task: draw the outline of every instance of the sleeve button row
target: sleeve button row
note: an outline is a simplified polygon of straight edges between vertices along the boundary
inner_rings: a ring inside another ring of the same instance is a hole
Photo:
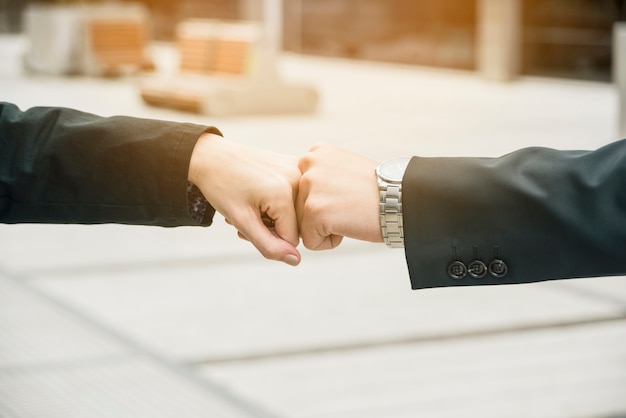
[[[464,278],[469,274],[469,276],[475,279],[479,279],[485,277],[488,273],[495,278],[502,278],[506,276],[508,272],[508,266],[502,259],[495,259],[489,263],[488,268],[481,260],[473,260],[467,267],[463,262],[456,260],[450,263],[447,270],[448,275],[451,279],[460,280]]]

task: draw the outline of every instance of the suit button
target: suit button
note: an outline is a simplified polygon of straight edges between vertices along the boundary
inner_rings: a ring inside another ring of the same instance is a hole
[[[508,270],[508,266],[507,265],[503,260],[499,259],[495,259],[490,263],[489,268],[489,272],[493,277],[498,278],[502,278],[507,275]]]
[[[477,279],[483,278],[487,273],[487,267],[482,261],[478,260],[473,260],[468,266],[468,272],[471,277]]]
[[[448,274],[450,278],[457,280],[459,280],[465,277],[467,273],[467,269],[465,265],[465,264],[460,261],[454,261],[448,265]]]

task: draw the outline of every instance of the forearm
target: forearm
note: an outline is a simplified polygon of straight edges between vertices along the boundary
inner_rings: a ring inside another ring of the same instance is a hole
[[[187,198],[187,185],[191,155],[197,139],[204,131],[217,132],[214,128],[207,128],[203,126],[124,117],[105,118],[69,109],[49,108],[34,108],[24,112],[9,104],[0,104],[0,221],[8,223],[25,222],[70,223],[115,223],[159,225],[163,226],[198,225],[189,214]]]
[[[403,180],[404,195],[403,199],[406,255],[413,288],[486,284],[519,283],[564,278],[626,274],[626,142],[622,141],[592,152],[580,151],[559,151],[542,148],[524,149],[497,159],[467,158],[413,158]],[[462,277],[454,280],[447,269],[453,261],[459,261],[467,267],[473,260],[480,260],[487,266],[497,258],[506,262],[507,270],[503,277],[496,277],[488,271],[483,278],[473,278],[469,271]]]

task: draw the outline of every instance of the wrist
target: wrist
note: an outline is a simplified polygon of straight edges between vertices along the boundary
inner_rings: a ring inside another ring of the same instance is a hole
[[[208,175],[207,171],[211,165],[211,160],[214,159],[217,152],[216,148],[218,147],[222,137],[212,133],[204,133],[198,138],[191,155],[188,173],[188,181],[198,186]]]

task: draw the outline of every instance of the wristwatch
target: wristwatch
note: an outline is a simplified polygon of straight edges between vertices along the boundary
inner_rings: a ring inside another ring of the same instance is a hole
[[[376,168],[380,197],[380,224],[383,239],[387,246],[393,248],[404,248],[403,220],[402,207],[402,180],[407,166],[410,160],[409,158],[398,158],[385,161]]]

